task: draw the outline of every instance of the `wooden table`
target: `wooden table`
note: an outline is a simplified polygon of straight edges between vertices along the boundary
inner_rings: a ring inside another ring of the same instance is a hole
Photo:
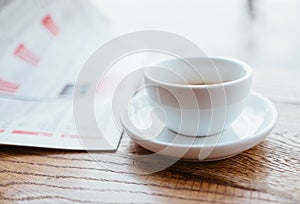
[[[210,38],[202,37],[198,42],[204,42],[212,47],[221,49],[207,49],[213,54],[228,55],[239,58],[249,58],[251,65],[261,65],[255,69],[253,89],[268,96],[275,104],[279,113],[279,118],[275,128],[262,143],[251,149],[231,158],[220,161],[203,163],[178,162],[167,169],[150,175],[140,175],[134,172],[140,168],[132,156],[138,154],[148,154],[148,151],[136,145],[124,134],[118,151],[111,153],[94,153],[93,155],[99,162],[95,161],[90,154],[83,152],[49,150],[45,149],[0,146],[0,203],[39,203],[43,202],[58,203],[112,203],[116,202],[129,203],[135,202],[144,203],[205,203],[209,202],[218,203],[300,203],[300,94],[299,71],[290,67],[275,68],[267,61],[260,61],[266,56],[270,57],[270,53],[265,50],[258,52],[252,47],[252,54],[247,50],[243,52],[237,48],[233,48],[227,45],[213,44],[214,37]],[[127,32],[144,28],[159,28],[169,25],[167,20],[145,21],[146,15],[139,15],[136,25],[130,27],[132,22],[119,19],[118,23],[123,25],[120,32]],[[181,33],[197,42],[193,35],[202,32],[195,29],[188,30],[189,24],[180,24],[188,31]],[[116,12],[120,12],[121,7],[125,13],[121,19],[128,17],[126,13],[132,12],[133,16],[139,12],[133,13],[135,6],[129,5],[127,10],[122,6],[115,8]],[[299,58],[293,57],[289,58],[285,56],[284,60],[297,68]],[[187,12],[183,18],[188,18],[194,12]],[[227,34],[226,40],[218,39],[218,42],[229,42]],[[159,8],[154,4],[149,9],[149,13],[155,8]],[[173,26],[175,32],[178,28],[182,32],[182,27]],[[274,55],[274,59],[276,62],[280,59]],[[166,17],[175,17],[174,13]],[[216,33],[205,30],[206,33]],[[183,8],[177,6],[178,11]],[[262,54],[259,59],[257,53]],[[103,4],[104,8],[110,8]],[[154,23],[159,27],[153,27]],[[171,30],[168,26],[165,30]],[[191,5],[190,10],[195,6]],[[110,10],[114,15],[114,10]],[[291,56],[295,56],[294,51]],[[159,10],[158,14],[163,11]]]

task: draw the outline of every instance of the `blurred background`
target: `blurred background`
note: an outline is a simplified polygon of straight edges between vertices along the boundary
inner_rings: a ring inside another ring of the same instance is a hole
[[[114,29],[117,35],[138,30],[153,29],[170,31],[186,37],[197,44],[209,55],[219,55],[239,58],[246,61],[255,67],[290,68],[295,68],[299,66],[300,53],[296,50],[300,47],[300,1],[286,0],[230,0],[226,1],[218,0],[191,0],[187,1],[179,0],[153,0],[149,1],[131,0],[124,1],[108,0],[100,0],[95,2],[103,12],[107,16],[112,20]]]
[[[298,50],[300,46],[300,1],[294,0],[229,0],[225,1],[219,0],[191,0],[187,1],[179,0],[94,0],[86,1],[78,0],[68,1],[30,0],[26,1],[6,0],[0,0],[0,83],[23,84],[33,79],[20,70],[20,66],[46,66],[50,63],[51,67],[62,66],[78,70],[93,51],[107,41],[123,34],[140,30],[148,30],[152,29],[173,32],[183,36],[197,44],[209,56],[226,56],[240,59],[249,63],[259,73],[255,75],[254,88],[260,89],[263,93],[271,97],[276,97],[276,92],[283,91],[287,97],[300,96],[300,90],[294,88],[298,83],[300,56]],[[53,91],[53,95],[60,93],[70,82],[66,82]],[[24,65],[9,58],[10,53],[14,53],[14,57],[26,61]],[[52,70],[45,75],[61,76],[61,72]],[[16,67],[14,74],[8,72],[4,67]],[[44,32],[37,29],[40,25],[50,33],[47,37]],[[31,91],[33,95],[45,92],[46,88],[42,91]],[[78,72],[69,72],[73,77],[72,81]],[[25,89],[20,88],[14,93],[21,93]],[[43,58],[52,59],[43,64]],[[21,72],[23,77],[19,79],[13,75],[20,75]],[[69,63],[63,61],[69,58]],[[85,53],[83,47],[87,47]]]

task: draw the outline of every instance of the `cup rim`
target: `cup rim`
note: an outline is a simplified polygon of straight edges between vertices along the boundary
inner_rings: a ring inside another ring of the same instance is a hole
[[[203,59],[208,59],[212,61],[215,60],[222,60],[232,62],[241,65],[241,67],[245,70],[246,74],[240,78],[225,82],[218,83],[212,84],[205,84],[199,85],[183,84],[166,82],[164,81],[158,80],[154,78],[150,75],[149,70],[153,67],[158,67],[154,65],[144,68],[144,77],[158,84],[171,87],[184,88],[200,89],[203,88],[213,88],[223,86],[230,86],[246,80],[252,77],[253,71],[250,66],[249,64],[240,60],[226,57],[206,57],[208,58],[202,57],[189,57],[186,59],[198,59],[196,58]],[[170,59],[159,62],[157,65],[161,63],[166,62],[173,61],[179,59]]]

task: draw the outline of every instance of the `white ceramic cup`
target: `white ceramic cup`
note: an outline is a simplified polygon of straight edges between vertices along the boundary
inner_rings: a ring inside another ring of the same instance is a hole
[[[244,106],[245,100],[249,94],[251,86],[252,76],[252,70],[248,64],[234,59],[222,58],[189,58],[185,59],[176,59],[168,60],[144,69],[144,75],[146,90],[150,104],[155,108],[153,110],[158,118],[165,123],[168,128],[180,134],[191,136],[204,136],[218,133],[229,127],[232,123],[240,114]]]

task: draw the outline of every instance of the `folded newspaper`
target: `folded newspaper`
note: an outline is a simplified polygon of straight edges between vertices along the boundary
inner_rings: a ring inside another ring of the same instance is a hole
[[[109,34],[109,24],[106,18],[86,0],[67,0],[63,1],[53,0],[33,0],[29,1],[3,0],[0,4],[0,132],[0,144],[7,145],[17,145],[37,147],[80,150],[84,149],[91,150],[116,150],[121,136],[121,131],[114,126],[110,109],[110,94],[97,100],[97,105],[108,108],[100,108],[107,113],[98,112],[96,117],[101,123],[108,138],[102,135],[92,136],[87,136],[78,135],[74,121],[72,106],[72,92],[77,75],[90,54],[106,40]],[[111,90],[101,90],[107,93]]]

